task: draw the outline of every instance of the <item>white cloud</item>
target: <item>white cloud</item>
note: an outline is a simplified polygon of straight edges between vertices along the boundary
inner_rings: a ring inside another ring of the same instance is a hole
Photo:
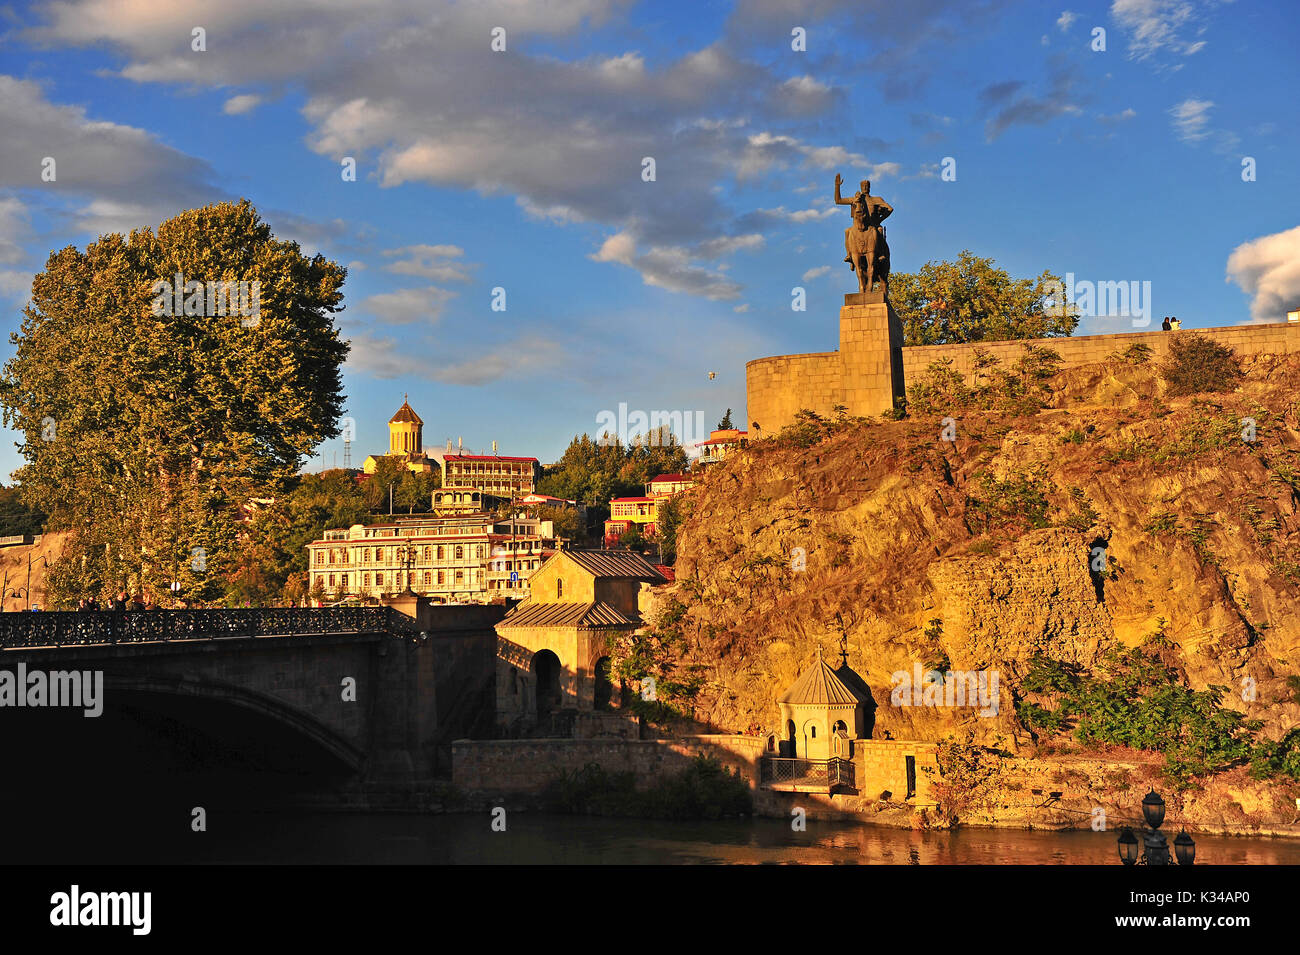
[[[125,231],[138,227],[153,226],[179,209],[226,198],[210,184],[212,173],[208,164],[161,143],[153,134],[135,127],[90,118],[82,107],[51,104],[37,83],[0,74],[0,188],[27,188],[37,185],[54,199],[74,197],[89,203],[73,215],[76,229],[90,232]],[[46,156],[54,160],[56,180],[45,184],[40,178]]]
[[[404,257],[381,267],[386,271],[398,274],[417,276],[435,281],[467,281],[469,277],[466,263],[451,260],[463,257],[463,249],[454,245],[440,245],[419,244],[383,251],[385,257]]]
[[[1073,24],[1078,19],[1078,15],[1067,10],[1062,12],[1056,21],[1056,25],[1061,32],[1067,32]]]
[[[1187,38],[1186,34],[1193,30],[1198,36],[1204,29],[1194,27],[1200,17],[1196,3],[1191,0],[1113,0],[1110,13],[1129,34],[1129,57],[1135,59],[1144,60],[1163,51],[1179,56],[1189,56],[1201,50],[1207,43],[1203,40]]]
[[[806,282],[826,275],[830,273],[831,269],[829,265],[824,265],[808,269],[802,276],[802,280]]]
[[[254,94],[240,94],[227,99],[223,105],[223,112],[228,115],[240,115],[250,112],[263,102],[262,96]]]
[[[1239,245],[1228,257],[1226,269],[1226,280],[1234,282],[1252,297],[1251,314],[1255,322],[1270,322],[1284,319],[1287,311],[1300,305],[1300,226],[1288,230],[1256,239]]]
[[[1171,108],[1168,112],[1173,118],[1173,124],[1178,137],[1185,142],[1199,142],[1208,136],[1209,111],[1216,105],[1212,101],[1190,98]]]
[[[420,322],[437,323],[447,303],[455,297],[455,293],[435,286],[428,286],[420,289],[405,289],[372,295],[361,300],[359,308],[390,324],[402,325]]]
[[[30,232],[27,210],[22,201],[15,197],[0,196],[0,264],[12,264],[20,262],[25,257],[22,242]]]
[[[645,284],[676,292],[691,294],[714,300],[728,300],[738,298],[742,288],[736,283],[728,280],[720,272],[693,265],[688,250],[678,247],[651,247],[646,253],[638,254],[636,238],[626,231],[608,237],[597,252],[589,257],[598,262],[613,262],[637,269]]]

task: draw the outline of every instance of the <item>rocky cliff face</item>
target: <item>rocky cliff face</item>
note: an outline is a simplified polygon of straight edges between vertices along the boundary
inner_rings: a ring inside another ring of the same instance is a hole
[[[1062,372],[1051,381],[1051,406],[1035,414],[954,413],[955,441],[942,440],[939,420],[849,421],[823,428],[819,440],[766,439],[708,473],[680,536],[674,597],[687,607],[688,657],[706,680],[696,716],[719,729],[744,731],[774,725],[777,698],[820,647],[834,658],[845,635],[850,663],[869,682],[878,705],[877,728],[899,737],[936,739],[961,728],[990,741],[1002,734],[1016,749],[1030,741],[1014,717],[1015,686],[1035,654],[1091,667],[1110,646],[1136,644],[1161,628],[1176,648],[1176,661],[1194,688],[1220,683],[1233,689],[1227,704],[1263,721],[1274,738],[1300,721],[1283,679],[1300,669],[1300,356],[1245,359],[1245,379],[1231,393],[1170,400],[1154,367],[1115,360]],[[980,718],[972,708],[890,706],[891,675],[915,665],[1000,671],[1003,698],[996,718]],[[1239,698],[1247,676],[1259,686],[1254,701]]]

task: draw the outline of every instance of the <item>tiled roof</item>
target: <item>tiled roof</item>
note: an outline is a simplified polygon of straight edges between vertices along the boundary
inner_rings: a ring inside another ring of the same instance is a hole
[[[389,423],[414,423],[421,426],[423,422],[410,406],[408,401],[404,401],[403,405],[399,408],[395,415],[391,418]]]
[[[668,482],[676,483],[695,482],[695,476],[690,474],[678,473],[673,473],[669,474],[661,474],[651,479],[650,484]]]
[[[833,704],[856,704],[862,702],[861,697],[850,688],[819,655],[813,666],[802,674],[780,699],[781,703],[822,705]]]
[[[666,578],[652,564],[639,554],[630,551],[618,550],[582,550],[572,549],[561,551],[594,576],[600,578],[614,578],[637,579],[656,584],[667,583]]]
[[[574,602],[557,602],[549,603],[526,601],[511,610],[497,626],[502,627],[583,627],[592,628],[638,626],[639,622],[628,618],[613,606],[603,602],[578,603]]]
[[[621,502],[625,503],[634,502],[650,502],[656,499],[650,497],[646,497],[622,497],[611,499],[611,503],[617,503]]]

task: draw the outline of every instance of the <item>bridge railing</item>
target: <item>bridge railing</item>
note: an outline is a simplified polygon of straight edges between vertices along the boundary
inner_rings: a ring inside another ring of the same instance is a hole
[[[321,634],[376,633],[403,633],[410,628],[409,618],[388,607],[339,607],[331,608],[288,608],[59,612],[0,612],[0,649],[165,642]]]

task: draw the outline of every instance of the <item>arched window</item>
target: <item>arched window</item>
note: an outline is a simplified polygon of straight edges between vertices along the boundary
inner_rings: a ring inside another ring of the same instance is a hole
[[[816,738],[816,726],[812,725],[810,728],[810,737],[814,739]]]
[[[556,583],[556,599],[559,600],[563,598],[563,581],[561,578],[557,578]]]
[[[463,546],[457,545],[455,549],[455,559],[459,560],[463,559],[464,555],[464,551]]]

